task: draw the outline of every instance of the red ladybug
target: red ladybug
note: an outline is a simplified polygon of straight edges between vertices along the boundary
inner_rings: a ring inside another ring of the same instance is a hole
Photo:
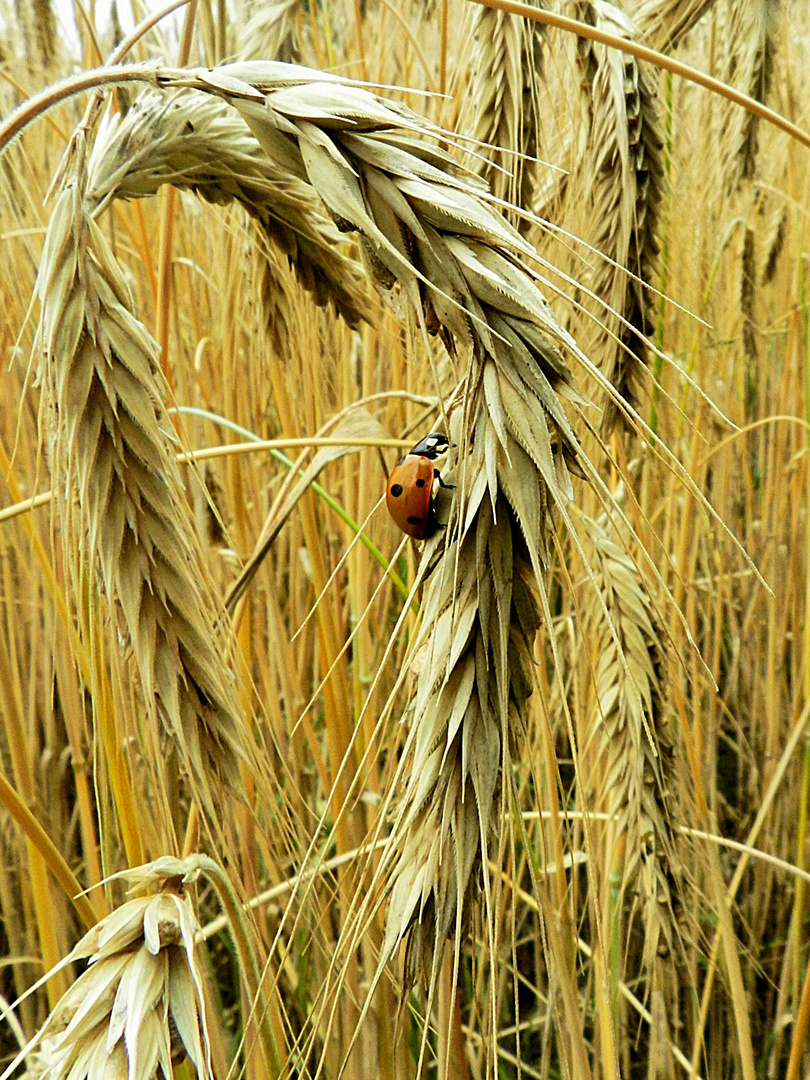
[[[418,540],[426,539],[440,524],[433,514],[432,500],[434,479],[443,487],[452,487],[442,481],[438,470],[434,469],[434,460],[448,449],[449,443],[444,434],[432,433],[421,440],[394,468],[389,478],[386,494],[386,503],[391,516],[402,531]]]

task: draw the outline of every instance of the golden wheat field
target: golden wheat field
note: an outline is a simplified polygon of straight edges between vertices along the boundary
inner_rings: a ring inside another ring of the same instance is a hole
[[[75,39],[48,0],[0,1],[0,1080],[472,1079],[801,1080],[810,1076],[810,531],[810,300],[810,4],[795,0],[534,0],[539,22],[492,0],[185,0],[106,13],[74,0]]]

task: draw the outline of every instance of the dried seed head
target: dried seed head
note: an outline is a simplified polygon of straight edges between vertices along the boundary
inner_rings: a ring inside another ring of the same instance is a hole
[[[634,20],[638,28],[639,38],[654,49],[668,53],[672,51],[714,4],[715,0],[642,0],[634,13]]]
[[[320,306],[331,305],[354,328],[363,320],[368,301],[363,277],[356,263],[344,253],[341,237],[302,177],[300,168],[290,168],[286,160],[267,156],[238,114],[212,95],[187,91],[169,96],[149,91],[140,96],[125,116],[111,113],[105,116],[94,144],[88,168],[88,204],[96,215],[111,198],[142,198],[152,195],[165,183],[194,192],[212,204],[240,203],[252,218],[260,235],[256,253],[262,256],[267,247],[289,260],[300,282]]]
[[[192,862],[160,861],[128,873],[139,891],[151,890],[126,902],[84,936],[71,953],[71,960],[87,959],[88,967],[61,999],[39,1033],[40,1046],[28,1075],[51,1080],[147,1080],[161,1073],[168,1080],[173,1078],[172,1062],[188,1056],[201,1080],[213,1080],[201,975],[195,954],[195,934],[199,928],[186,885]]]
[[[473,60],[475,75],[470,97],[475,111],[473,135],[483,145],[477,149],[482,156],[475,159],[473,167],[483,175],[497,197],[524,209],[531,208],[535,175],[535,162],[528,160],[538,154],[538,87],[542,65],[542,43],[545,28],[540,24],[488,8],[477,7],[475,11],[475,52]],[[520,229],[521,217],[514,214],[514,222]]]

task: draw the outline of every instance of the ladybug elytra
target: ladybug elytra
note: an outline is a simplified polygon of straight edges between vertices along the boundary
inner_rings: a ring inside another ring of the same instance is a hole
[[[386,494],[387,507],[393,519],[402,531],[417,540],[422,540],[431,534],[440,523],[435,518],[432,505],[434,479],[443,487],[451,487],[441,480],[440,472],[433,465],[436,458],[448,449],[449,443],[444,434],[432,433],[419,441],[407,455],[397,463],[389,478]]]

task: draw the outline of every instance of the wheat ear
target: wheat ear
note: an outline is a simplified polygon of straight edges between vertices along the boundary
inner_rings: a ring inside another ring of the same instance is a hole
[[[646,339],[654,324],[655,313],[649,288],[655,280],[658,250],[657,231],[663,192],[662,140],[659,129],[656,94],[650,75],[634,58],[599,44],[581,41],[579,53],[591,119],[588,147],[581,167],[582,183],[590,192],[590,217],[595,224],[595,233],[587,238],[605,257],[586,278],[591,291],[608,310],[588,304],[594,317],[587,336],[589,354],[599,357],[603,373],[616,392],[634,409],[639,403],[639,383],[648,358]],[[579,6],[582,20],[622,37],[633,38],[636,30],[625,14],[609,3],[587,0]],[[619,416],[627,422],[611,394],[605,402],[603,430],[610,431]]]
[[[736,0],[730,7],[730,14],[727,30],[728,44],[725,78],[730,84],[740,87],[755,100],[765,103],[770,87],[775,61],[775,45],[773,33],[776,6],[765,0]],[[722,131],[723,168],[727,186],[731,191],[754,177],[758,150],[759,118],[726,102],[721,114],[723,126]]]
[[[166,858],[121,874],[131,882],[131,892],[136,894],[94,927],[80,940],[60,966],[86,960],[86,969],[62,997],[37,1035],[21,1054],[30,1054],[29,1076],[63,1080],[96,1080],[101,1077],[120,1080],[151,1080],[162,1074],[164,1080],[173,1078],[173,1064],[188,1056],[200,1080],[214,1080],[204,1001],[203,978],[196,956],[195,936],[199,930],[189,886],[197,876],[193,855],[189,861]],[[5,1080],[19,1062],[19,1058],[2,1074]]]
[[[486,190],[427,138],[433,133],[420,118],[363,90],[313,72],[257,62],[179,76],[193,85],[206,85],[228,99],[243,115],[269,155],[306,175],[342,228],[358,230],[370,270],[381,288],[399,287],[424,329],[471,350],[471,361],[452,408],[452,435],[458,447],[452,517],[448,529],[427,544],[421,573],[441,550],[444,555],[428,583],[414,661],[419,670],[410,708],[408,773],[381,875],[391,889],[383,962],[406,937],[410,976],[433,980],[444,936],[462,926],[472,869],[485,855],[503,776],[511,783],[511,749],[521,737],[521,714],[532,688],[532,644],[541,616],[549,622],[545,583],[552,507],[568,525],[567,503],[574,493],[570,473],[596,475],[580,448],[562,402],[585,403],[562,350],[593,370],[557,322],[522,260],[534,252],[502,216],[485,204]]]
[[[672,777],[673,754],[664,679],[663,632],[639,570],[605,517],[589,524],[599,590],[598,602],[593,605],[586,638],[593,642],[595,682],[588,740],[599,766],[600,784],[591,805],[608,816],[608,870],[619,874],[624,890],[633,882],[641,898],[645,936],[644,960],[649,974],[662,948],[668,953],[673,943],[674,916],[682,907],[679,893],[680,867],[668,803]]]
[[[54,475],[68,564],[73,566],[77,587],[99,574],[112,608],[119,638],[131,645],[148,714],[157,709],[209,811],[215,814],[213,792],[217,778],[239,791],[238,761],[246,756],[237,690],[215,634],[217,611],[202,571],[204,564],[178,468],[172,428],[163,403],[164,389],[153,340],[132,313],[127,288],[108,244],[86,205],[78,181],[71,179],[59,195],[50,220],[37,285],[42,307],[38,336],[43,355],[44,408],[51,418]]]
[[[435,984],[445,935],[462,927],[473,866],[487,855],[490,827],[503,798],[512,807],[512,748],[521,737],[521,711],[531,691],[530,646],[540,620],[552,625],[545,580],[553,513],[578,541],[567,508],[574,491],[570,474],[586,475],[601,489],[600,477],[580,447],[565,405],[586,425],[583,397],[568,363],[572,358],[590,375],[599,375],[555,318],[526,265],[536,252],[487,201],[486,188],[459,168],[431,136],[438,136],[423,119],[339,78],[287,65],[255,61],[206,70],[156,72],[159,86],[204,88],[225,98],[243,115],[267,155],[295,175],[306,176],[342,230],[357,230],[373,279],[383,289],[397,289],[416,314],[424,335],[439,333],[450,349],[468,348],[471,358],[455,400],[446,407],[457,448],[456,484],[448,526],[426,545],[419,574],[424,577],[433,558],[444,552],[428,583],[416,656],[420,668],[411,707],[412,723],[403,769],[412,762],[417,746],[424,755],[409,774],[377,880],[384,879],[391,891],[382,964],[407,937],[410,974]],[[565,994],[566,1025],[579,1062],[585,1068],[586,1052],[575,995]],[[567,969],[568,954],[556,927],[549,926],[550,959]],[[575,753],[574,765],[582,791],[586,790]]]
[[[536,157],[538,152],[538,81],[542,73],[542,44],[544,37],[540,24],[485,7],[476,7],[474,15],[474,79],[470,96],[475,112],[473,135],[482,145],[479,149],[483,156],[475,159],[475,168],[486,180],[493,193],[501,199],[521,208],[530,209],[532,204],[535,172],[534,162],[526,159]],[[524,218],[514,215],[518,226]]]
[[[297,20],[303,6],[302,0],[276,0],[276,2],[251,4],[248,10],[248,16],[240,35],[241,45],[240,54],[243,59],[258,57],[269,57],[286,62],[297,62],[300,58],[300,47]]]

